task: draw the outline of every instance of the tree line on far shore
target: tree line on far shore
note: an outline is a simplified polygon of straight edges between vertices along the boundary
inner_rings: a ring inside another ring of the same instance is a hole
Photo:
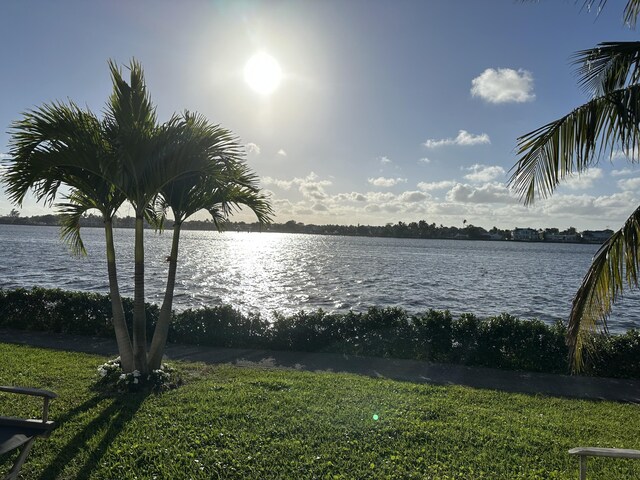
[[[443,239],[493,240],[512,240],[512,230],[493,227],[489,230],[466,222],[462,227],[438,225],[425,221],[388,223],[382,226],[360,225],[324,225],[306,224],[292,220],[282,223],[273,223],[266,227],[257,223],[229,222],[225,225],[227,231],[251,232],[269,231],[269,232],[353,236],[404,238]],[[58,215],[51,214],[22,217],[15,208],[9,215],[0,216],[0,224],[30,225],[39,226],[56,226],[60,224]],[[565,243],[595,243],[581,235],[574,226],[563,230],[556,228],[548,228],[539,231],[541,241],[558,241],[553,238],[563,237]],[[217,231],[216,225],[210,220],[190,220],[183,223],[183,230],[203,230]],[[89,214],[82,217],[81,224],[86,227],[103,227],[103,220],[99,215]],[[130,216],[114,218],[114,227],[119,228],[135,228],[135,218]]]

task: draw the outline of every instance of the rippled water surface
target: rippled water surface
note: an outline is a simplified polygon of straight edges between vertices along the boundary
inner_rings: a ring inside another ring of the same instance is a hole
[[[448,309],[455,313],[470,312],[484,317],[506,312],[525,318],[539,318],[549,322],[568,316],[572,298],[597,249],[595,245],[488,242],[324,236],[266,233],[224,233],[184,231],[182,235],[174,305],[178,309],[227,303],[246,311],[259,311],[268,316],[274,311],[289,313],[301,310],[365,310],[371,306],[400,306],[412,311]],[[57,227],[0,226],[0,288],[39,286],[102,292],[108,291],[103,232],[99,229],[84,229],[83,236],[89,255],[83,258],[72,257],[59,239]],[[148,302],[161,303],[167,271],[166,258],[170,250],[170,231],[161,235],[146,230],[146,289]],[[133,229],[116,230],[116,243],[121,291],[126,296],[133,295]],[[612,330],[620,330],[640,325],[640,295],[634,291],[615,307],[611,319]]]

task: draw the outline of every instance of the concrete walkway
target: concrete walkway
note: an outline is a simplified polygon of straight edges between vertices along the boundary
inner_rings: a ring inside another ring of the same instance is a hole
[[[419,383],[429,383],[443,385],[458,385],[502,391],[597,400],[607,400],[640,403],[640,380],[629,380],[571,376],[503,370],[487,368],[434,363],[411,360],[360,357],[340,354],[234,349],[169,344],[166,351],[166,359],[194,361],[212,364],[227,364],[239,366],[254,366],[266,368],[282,368],[318,372],[342,372]],[[115,356],[117,352],[115,340],[91,337],[0,329],[0,343],[22,344],[55,349]]]

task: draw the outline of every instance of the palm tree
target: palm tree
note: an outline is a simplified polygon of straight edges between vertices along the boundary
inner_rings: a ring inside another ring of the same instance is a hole
[[[116,212],[125,199],[100,173],[106,163],[111,160],[113,150],[105,134],[104,125],[90,111],[83,111],[71,102],[69,105],[57,104],[46,105],[26,113],[21,120],[13,123],[10,153],[12,160],[3,179],[9,199],[20,206],[28,191],[33,190],[37,200],[50,205],[54,202],[60,186],[64,184],[72,188],[67,204],[58,204],[64,213],[62,223],[62,235],[76,254],[86,254],[80,235],[80,218],[86,210],[97,209],[102,214],[105,232],[107,264],[114,330],[123,367],[128,371],[133,369],[132,347],[128,332],[118,285],[112,224]]]
[[[172,305],[176,274],[180,231],[184,221],[197,212],[203,210],[210,214],[216,226],[219,230],[235,208],[245,206],[252,210],[261,224],[269,223],[272,211],[267,199],[260,191],[257,185],[257,177],[251,172],[243,161],[243,151],[231,133],[217,125],[211,125],[204,117],[186,112],[182,117],[173,122],[167,127],[174,131],[169,135],[173,140],[171,147],[164,153],[176,163],[185,163],[185,158],[197,157],[207,161],[209,167],[204,171],[186,174],[164,185],[160,191],[162,211],[170,210],[173,217],[173,231],[171,252],[168,258],[169,268],[165,294],[158,321],[155,329],[149,354],[149,369],[156,369],[160,367],[167,339],[172,310]]]
[[[234,208],[243,205],[254,211],[261,223],[269,221],[272,208],[257,187],[257,178],[244,163],[242,148],[229,131],[210,124],[203,117],[187,113],[173,117],[164,125],[157,125],[155,110],[148,96],[141,65],[133,60],[130,65],[130,81],[126,82],[114,62],[109,62],[114,90],[108,102],[104,120],[100,121],[90,112],[82,111],[74,105],[52,104],[28,113],[13,125],[8,171],[3,180],[10,198],[20,204],[29,190],[33,190],[38,200],[52,205],[62,184],[71,188],[65,202],[56,204],[63,211],[62,234],[76,252],[84,252],[84,247],[80,234],[80,219],[86,211],[95,208],[101,212],[105,222],[108,268],[114,320],[123,369],[128,373],[135,369],[145,374],[151,366],[158,369],[164,350],[171,312],[180,228],[185,219],[200,209],[208,210],[217,225],[225,220]],[[166,293],[151,356],[147,357],[146,320],[144,289],[144,219],[161,228],[164,212],[170,208],[175,219],[173,245]],[[126,201],[133,206],[136,218],[135,227],[133,339],[129,338],[118,288],[112,226],[116,211]]]
[[[518,161],[512,170],[510,185],[526,204],[532,204],[537,197],[548,197],[564,179],[583,172],[605,159],[610,159],[617,150],[622,151],[631,163],[637,163],[640,159],[640,42],[604,42],[595,48],[577,52],[573,58],[580,85],[593,95],[591,100],[561,118],[518,138]],[[637,208],[625,223],[598,251],[573,300],[569,321],[567,339],[572,367],[576,372],[583,368],[583,349],[588,346],[591,334],[598,326],[607,332],[607,320],[613,304],[619,297],[625,287],[637,287],[640,264],[640,208]],[[629,0],[625,9],[624,17],[627,24],[634,27],[640,10],[640,0]],[[599,8],[605,4],[607,0],[600,0]]]
[[[233,141],[230,133],[221,128],[208,132],[203,118],[187,114],[182,118],[175,116],[164,125],[158,126],[154,108],[147,91],[141,65],[133,60],[130,65],[130,82],[125,81],[120,70],[113,62],[109,63],[114,85],[114,91],[108,103],[106,121],[107,129],[118,148],[115,162],[108,170],[107,176],[135,209],[135,227],[133,343],[134,367],[142,373],[148,372],[144,278],[144,219],[158,221],[156,209],[160,194],[167,185],[190,176],[219,176],[221,165],[240,164],[241,147]]]

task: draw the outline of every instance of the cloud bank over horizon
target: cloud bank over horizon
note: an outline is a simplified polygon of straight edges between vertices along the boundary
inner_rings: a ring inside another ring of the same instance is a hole
[[[367,190],[344,192],[334,191],[336,186],[331,180],[323,178],[312,172],[305,177],[282,180],[267,177],[263,178],[263,185],[277,186],[286,191],[296,184],[301,195],[297,198],[280,198],[278,193],[273,194],[278,222],[293,219],[307,223],[324,224],[362,224],[379,225],[401,221],[408,222],[421,220],[447,225],[454,225],[465,219],[477,226],[505,228],[525,227],[540,228],[555,227],[560,228],[601,229],[594,219],[607,218],[613,226],[626,219],[628,205],[638,201],[636,193],[640,187],[640,177],[622,178],[597,170],[572,179],[551,199],[541,200],[526,208],[502,180],[506,174],[505,169],[498,165],[474,164],[459,170],[459,178],[438,181],[413,183],[410,179],[397,177],[367,178],[367,184],[371,187],[386,189],[382,191]],[[568,193],[589,190],[595,180],[608,178],[617,179],[617,191],[609,195],[596,195],[585,193]]]

